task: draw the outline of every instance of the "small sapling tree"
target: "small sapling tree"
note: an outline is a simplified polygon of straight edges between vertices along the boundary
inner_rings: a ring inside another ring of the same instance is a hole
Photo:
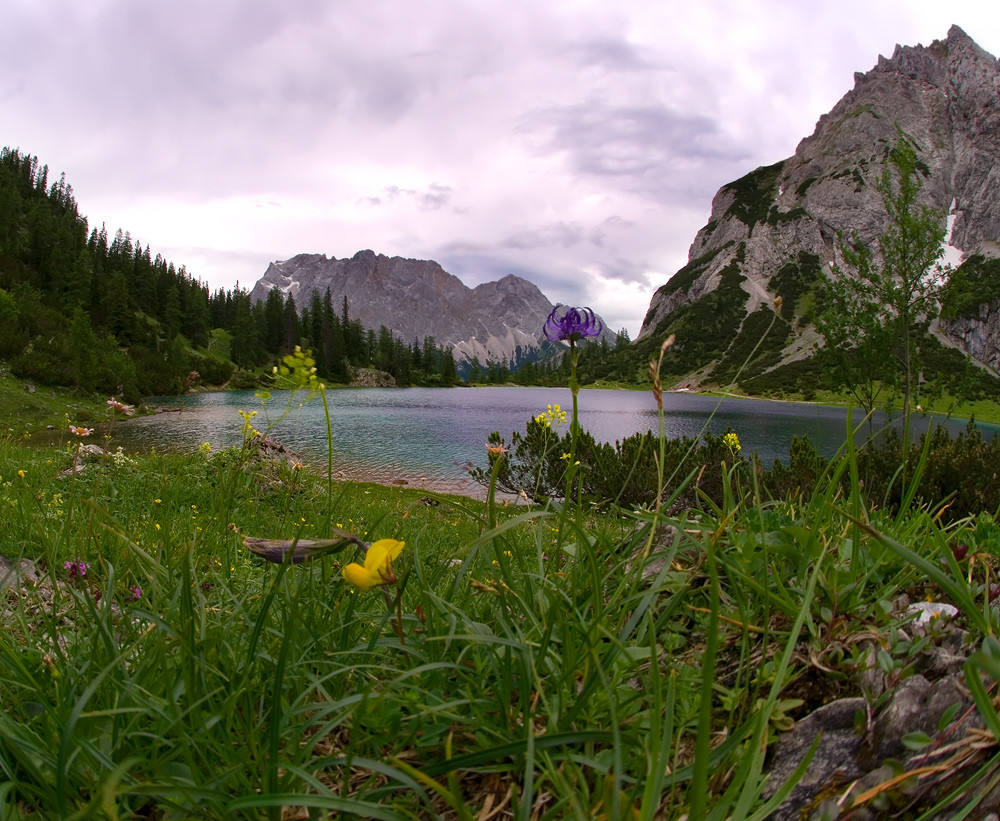
[[[877,185],[889,221],[879,239],[876,253],[855,236],[839,245],[846,271],[836,264],[827,290],[826,304],[818,324],[828,343],[823,355],[837,384],[846,387],[869,414],[883,395],[900,391],[904,415],[904,441],[909,441],[909,414],[916,400],[920,371],[917,344],[921,331],[937,313],[939,293],[948,273],[940,264],[946,227],[944,212],[918,202],[923,169],[911,140],[901,133]]]

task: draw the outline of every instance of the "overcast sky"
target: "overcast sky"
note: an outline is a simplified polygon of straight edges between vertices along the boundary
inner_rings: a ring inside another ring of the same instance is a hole
[[[592,306],[613,326],[637,334],[653,291],[682,265],[718,187],[759,166],[786,158],[853,83],[854,71],[868,71],[898,43],[927,45],[957,24],[994,56],[1000,52],[1000,4],[990,0],[847,0],[816,4],[795,0],[503,0],[0,0],[0,143],[38,156],[53,180],[63,171],[92,227],[120,228],[213,288],[251,287],[272,261],[307,252],[343,258],[367,248],[383,254],[436,260],[470,286],[514,272],[535,282],[553,302]]]

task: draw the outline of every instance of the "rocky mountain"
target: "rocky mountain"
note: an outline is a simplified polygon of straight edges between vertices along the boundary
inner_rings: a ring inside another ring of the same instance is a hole
[[[752,172],[722,187],[713,199],[710,221],[699,231],[689,251],[689,262],[655,292],[637,340],[676,333],[677,373],[688,373],[687,385],[723,380],[772,320],[775,297],[782,297],[781,314],[769,341],[751,365],[750,372],[760,374],[809,355],[820,340],[811,323],[816,287],[838,256],[838,236],[854,233],[872,249],[887,220],[876,185],[900,130],[913,142],[924,181],[921,198],[948,218],[949,244],[965,258],[988,259],[1000,256],[1000,64],[955,25],[944,40],[926,46],[897,46],[891,58],[880,56],[873,70],[855,75],[855,85],[799,144],[793,157]],[[941,321],[934,329],[943,342],[985,359],[985,364],[1000,369],[1000,345],[982,341],[990,332],[975,317],[998,319],[1000,294],[983,295],[993,306],[971,305],[957,322]],[[703,342],[707,331],[720,341],[714,345]]]
[[[540,329],[554,306],[534,284],[513,274],[471,289],[455,276],[445,271],[437,262],[384,256],[365,249],[348,260],[303,253],[285,261],[272,262],[250,293],[252,301],[264,300],[273,286],[293,297],[299,310],[307,305],[314,291],[323,296],[328,288],[338,311],[346,295],[351,318],[374,330],[384,325],[407,343],[432,335],[438,345],[452,346],[457,363],[477,357],[481,363],[517,360],[536,351],[544,339]]]

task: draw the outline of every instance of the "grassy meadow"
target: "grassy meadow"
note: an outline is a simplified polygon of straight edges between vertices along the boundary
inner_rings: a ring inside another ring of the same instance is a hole
[[[251,444],[252,419],[245,418],[246,446],[221,452],[127,455],[97,434],[44,447],[28,446],[15,431],[0,441],[0,553],[22,570],[5,575],[0,645],[0,818],[303,819],[765,819],[801,774],[764,799],[766,752],[794,720],[837,697],[859,694],[855,676],[866,665],[860,636],[879,642],[878,664],[890,677],[905,678],[921,648],[900,629],[900,599],[955,603],[979,651],[969,663],[969,676],[1000,671],[995,589],[1000,527],[989,512],[953,521],[937,503],[908,504],[896,512],[865,501],[853,452],[833,461],[811,494],[767,499],[749,473],[722,464],[723,496],[680,511],[670,502],[699,476],[662,476],[662,504],[639,510],[582,504],[480,501],[368,484],[330,482],[287,461],[261,458]],[[379,585],[364,591],[344,580],[342,567],[363,560],[363,549],[348,540],[305,564],[267,563],[244,546],[247,536],[302,545],[343,532],[369,543],[392,538],[406,543]],[[995,735],[976,763],[990,774],[997,768],[1000,724],[984,684],[973,694]],[[902,782],[849,800],[876,809],[903,788]],[[105,453],[87,457],[79,447],[94,440]],[[965,786],[970,808],[978,801],[976,789]]]

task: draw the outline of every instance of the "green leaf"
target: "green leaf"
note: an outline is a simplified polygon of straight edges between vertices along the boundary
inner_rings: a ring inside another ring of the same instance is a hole
[[[908,749],[913,750],[921,750],[933,742],[933,738],[927,734],[921,731],[914,731],[903,736],[902,741],[903,745]]]
[[[938,722],[937,730],[942,733],[954,719],[961,708],[961,702],[957,702],[946,709],[942,714]]]

